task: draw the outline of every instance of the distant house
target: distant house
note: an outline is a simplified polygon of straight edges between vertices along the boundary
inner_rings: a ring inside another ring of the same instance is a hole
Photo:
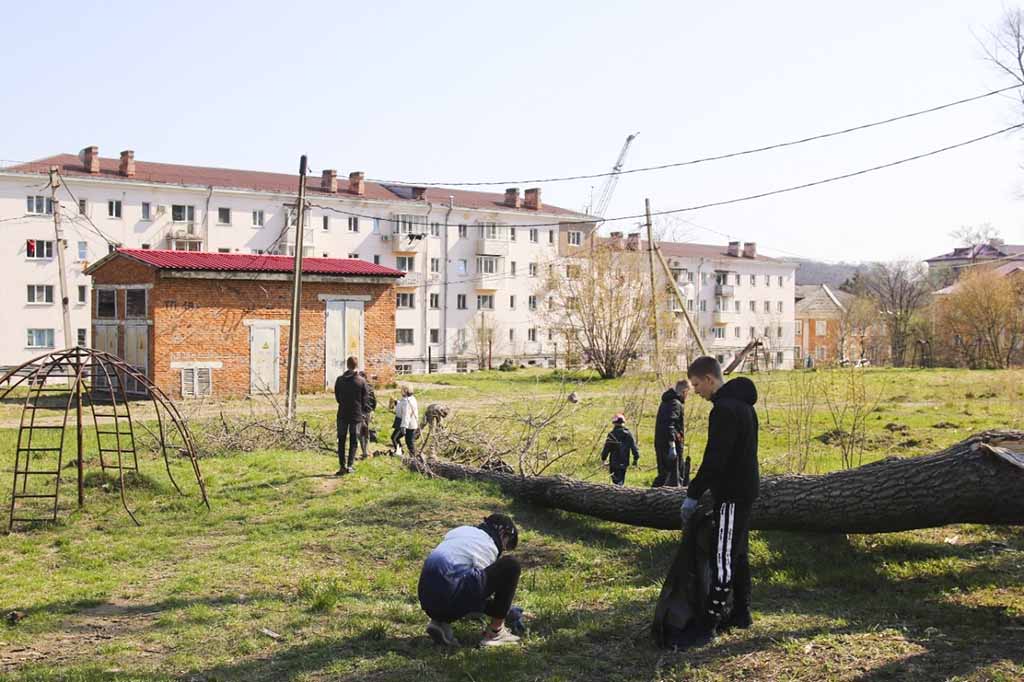
[[[1013,260],[1002,262],[991,262],[980,264],[974,267],[985,267],[990,268],[997,274],[1003,277],[1010,277],[1019,278],[1024,277],[1024,255],[1021,260]],[[935,296],[945,296],[956,292],[960,288],[961,282],[957,281],[934,292]]]
[[[934,281],[940,281],[947,288],[954,283],[965,271],[977,267],[997,267],[1007,263],[1019,260],[1024,262],[1024,245],[1003,244],[996,240],[978,245],[958,247],[949,252],[925,260]]]
[[[181,251],[118,249],[86,268],[93,281],[92,322],[93,347],[119,357],[146,374],[164,393],[174,398],[208,397],[234,398],[255,394],[277,394],[285,391],[292,290],[293,257],[270,255],[219,254]],[[394,376],[396,283],[404,272],[356,259],[305,258],[303,267],[297,388],[303,392],[324,391],[344,369],[346,356],[357,356],[369,377],[375,375],[379,383],[389,383]],[[145,389],[128,379],[128,393],[144,393]]]
[[[800,285],[795,287],[795,338],[797,359],[806,364],[809,357],[812,363],[831,363],[838,362],[846,358],[844,343],[846,336],[844,326],[848,307],[855,298],[852,294],[832,288],[826,284]]]

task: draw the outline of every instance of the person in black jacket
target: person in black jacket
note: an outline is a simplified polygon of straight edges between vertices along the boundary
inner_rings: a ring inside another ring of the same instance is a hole
[[[684,431],[684,403],[690,387],[690,382],[683,378],[673,387],[663,393],[656,418],[654,443],[657,462],[658,473],[651,487],[669,486],[674,487],[679,486],[679,464],[682,457],[682,447]]]
[[[375,392],[373,386],[367,379],[365,371],[360,370],[359,375],[366,382],[367,394],[367,398],[366,403],[367,409],[359,428],[359,441],[363,460],[368,458],[368,445],[373,414],[376,408],[377,404]],[[375,381],[377,376],[370,377]]]
[[[617,485],[624,485],[626,472],[631,454],[633,458],[633,466],[638,464],[639,452],[632,434],[625,426],[625,416],[617,413],[612,420],[613,426],[607,437],[601,454],[602,462],[608,461],[612,484]]]
[[[336,400],[338,404],[337,422],[339,469],[336,476],[354,472],[354,461],[359,439],[359,429],[369,411],[369,393],[366,381],[357,371],[358,361],[353,355],[346,360],[347,371],[337,378],[334,387]],[[347,436],[349,442],[347,466],[345,460],[345,442]]]
[[[758,442],[758,418],[754,406],[757,400],[757,391],[753,382],[743,376],[724,383],[721,366],[715,358],[705,356],[696,359],[687,370],[695,392],[714,404],[709,416],[707,444],[699,471],[690,484],[681,509],[684,533],[701,497],[709,489],[713,498],[716,544],[709,609],[702,624],[707,637],[714,636],[715,628],[748,627],[752,624],[750,612],[751,594],[751,579],[748,555],[749,514],[759,491]],[[731,590],[734,606],[729,614],[723,613]]]

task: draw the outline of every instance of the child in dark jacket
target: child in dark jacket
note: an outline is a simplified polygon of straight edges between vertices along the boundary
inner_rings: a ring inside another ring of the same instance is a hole
[[[607,437],[601,454],[602,462],[607,461],[613,485],[624,485],[626,472],[629,465],[630,453],[633,458],[633,465],[636,466],[639,458],[639,452],[632,434],[625,426],[625,417],[621,414],[616,414],[612,420],[613,426]]]

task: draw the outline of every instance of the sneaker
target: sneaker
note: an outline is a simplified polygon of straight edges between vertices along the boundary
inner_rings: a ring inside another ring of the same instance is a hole
[[[425,631],[436,644],[444,646],[457,646],[458,642],[449,623],[438,621],[431,619]]]
[[[520,638],[511,633],[504,625],[496,632],[488,628],[485,629],[480,643],[481,646],[500,646],[520,643]]]
[[[346,473],[350,474],[354,474],[356,470],[354,466],[355,465],[349,465],[346,469]]]
[[[347,473],[347,470],[343,467],[342,467],[333,475],[337,477],[338,477],[342,476]]]
[[[741,610],[735,610],[719,624],[718,629],[722,631],[727,631],[733,628],[744,629],[749,629],[752,625],[752,617],[748,609]]]

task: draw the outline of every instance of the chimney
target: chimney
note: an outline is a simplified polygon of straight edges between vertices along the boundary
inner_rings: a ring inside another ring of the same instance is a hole
[[[542,208],[541,199],[541,188],[530,188],[525,190],[525,200],[524,202],[525,208],[533,210],[539,210]]]
[[[416,200],[423,200],[426,192],[427,187],[412,187],[412,198]]]
[[[615,250],[621,250],[622,248],[623,234],[620,230],[615,232],[611,232],[608,241],[609,247]]]
[[[628,236],[626,242],[626,249],[632,251],[638,251],[640,246],[640,232],[631,232]]]
[[[99,173],[100,169],[98,146],[93,145],[84,148],[80,151],[79,158],[86,171],[90,173]]]
[[[729,241],[728,246],[727,255],[733,257],[740,257],[740,241]]]
[[[743,257],[752,259],[756,258],[756,242],[745,242],[743,249]]]
[[[357,171],[349,173],[349,191],[359,196],[365,196],[365,173],[361,171]]]
[[[119,172],[122,176],[129,177],[134,177],[136,173],[135,168],[134,151],[130,150],[121,151],[120,160]]]
[[[504,204],[509,207],[517,208],[521,208],[521,201],[519,192],[519,188],[507,188],[505,191],[505,195]]]
[[[337,193],[338,188],[337,181],[337,171],[333,169],[327,169],[322,171],[321,188],[322,191],[330,193]]]

